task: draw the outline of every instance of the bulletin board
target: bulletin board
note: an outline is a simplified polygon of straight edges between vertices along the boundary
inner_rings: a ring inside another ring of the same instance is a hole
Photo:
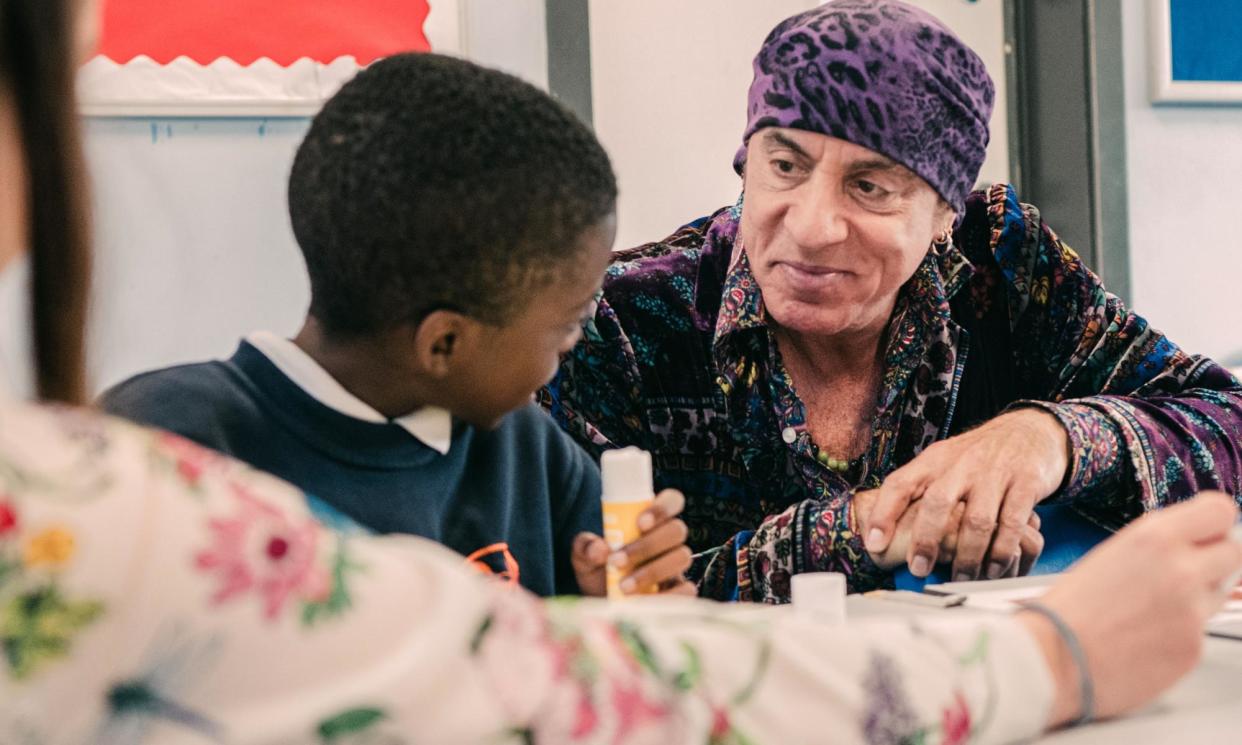
[[[175,0],[110,0],[105,3],[99,53],[80,70],[79,85],[84,113],[97,116],[302,116],[313,114],[327,98],[364,66],[381,57],[404,51],[458,51],[460,12],[458,0]]]
[[[1242,104],[1242,6],[1242,2],[1215,0],[1149,0],[1151,38],[1149,42],[1151,98],[1156,103],[1181,104]]]

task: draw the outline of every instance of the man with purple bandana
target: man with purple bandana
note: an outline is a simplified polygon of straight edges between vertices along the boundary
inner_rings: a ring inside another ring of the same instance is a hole
[[[659,487],[683,490],[700,593],[714,598],[786,602],[792,573],[844,571],[854,591],[887,585],[901,564],[920,577],[946,562],[957,580],[1024,572],[1043,547],[1035,505],[1059,504],[1101,527],[1112,530],[1143,513],[1211,488],[1242,496],[1242,384],[1215,362],[1183,351],[1122,304],[1008,185],[971,193],[988,143],[994,86],[981,60],[935,17],[897,0],[837,0],[784,21],[771,32],[755,60],[746,131],[734,163],[744,182],[740,201],[659,241],[616,254],[587,333],[540,397],[559,422],[592,452],[631,444],[653,451]]]

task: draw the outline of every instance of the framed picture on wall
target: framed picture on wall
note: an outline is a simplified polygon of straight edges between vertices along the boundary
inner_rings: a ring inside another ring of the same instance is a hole
[[[378,58],[403,51],[461,52],[462,26],[461,0],[268,0],[262,3],[245,0],[110,0],[105,4],[99,53],[78,72],[82,110],[89,116],[174,116],[270,117],[311,115],[358,70]]]
[[[1242,104],[1242,6],[1242,2],[1215,0],[1149,0],[1149,71],[1151,100],[1159,104]]]

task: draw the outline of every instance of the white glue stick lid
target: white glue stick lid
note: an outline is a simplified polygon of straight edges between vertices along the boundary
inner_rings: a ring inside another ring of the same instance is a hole
[[[791,577],[791,600],[796,613],[830,624],[840,624],[845,622],[846,614],[846,578],[844,574],[831,572],[797,573]]]
[[[602,498],[603,502],[630,502],[647,501],[653,499],[653,485],[651,457],[649,453],[636,447],[628,447],[620,449],[606,450],[601,457]]]

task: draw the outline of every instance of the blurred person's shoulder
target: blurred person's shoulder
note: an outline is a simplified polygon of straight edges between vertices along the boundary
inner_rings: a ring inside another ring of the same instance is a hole
[[[139,424],[173,432],[213,448],[226,450],[227,432],[236,427],[236,423],[255,420],[263,417],[257,393],[241,371],[229,360],[215,360],[168,367],[138,374],[108,389],[99,397],[98,405],[103,411]]]
[[[176,451],[191,454],[202,449],[177,436],[143,427],[92,409],[49,404],[3,401],[0,405],[0,474],[12,474],[12,484],[0,484],[0,490],[59,499],[79,500],[99,495],[148,478],[157,452]]]

